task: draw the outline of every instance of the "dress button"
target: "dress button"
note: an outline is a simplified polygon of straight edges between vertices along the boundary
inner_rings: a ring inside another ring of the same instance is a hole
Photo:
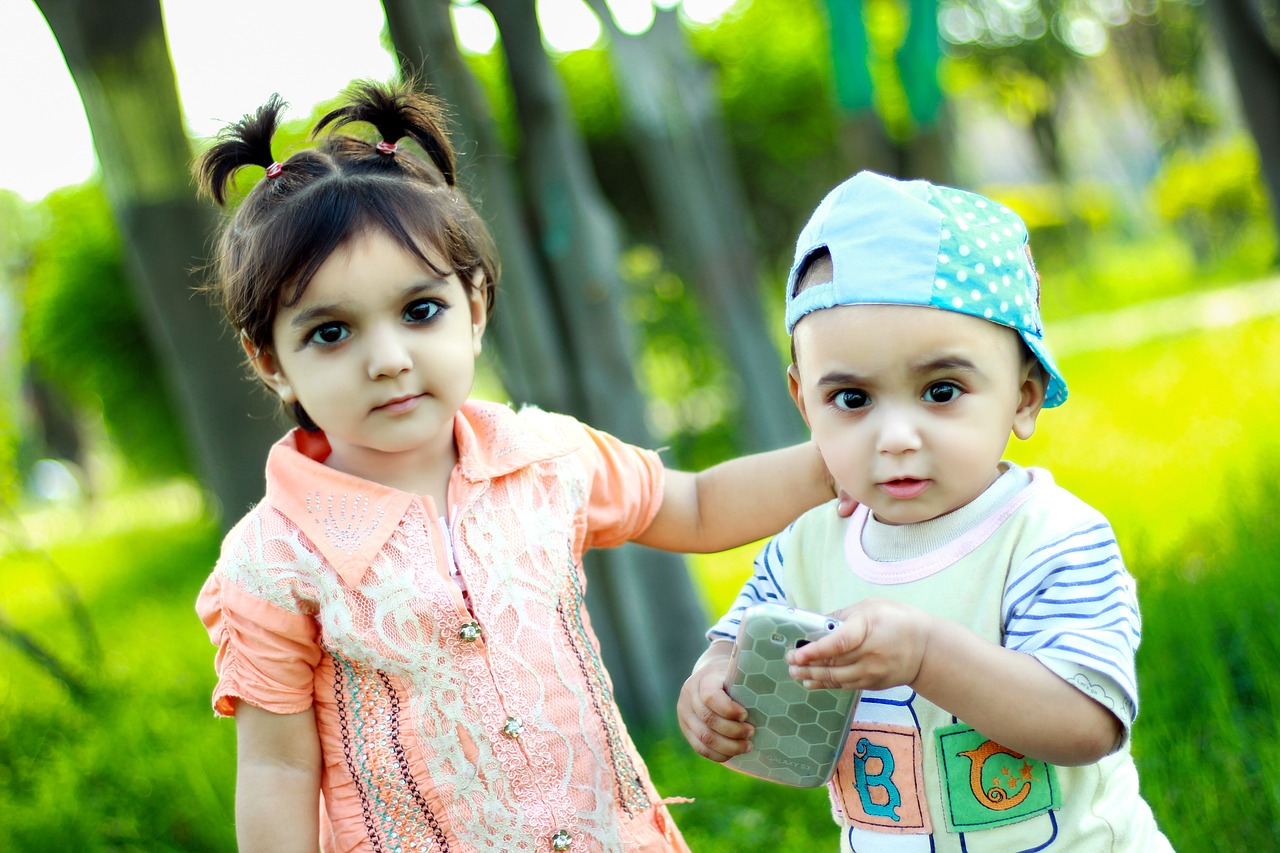
[[[481,626],[473,620],[462,625],[459,632],[459,638],[469,643],[474,642],[482,636]]]
[[[505,735],[513,739],[517,738],[523,733],[524,727],[523,723],[517,718],[509,717],[506,722],[502,730]]]
[[[572,842],[572,836],[567,832],[563,830],[559,830],[551,837],[551,849],[555,851],[565,851],[570,849]]]

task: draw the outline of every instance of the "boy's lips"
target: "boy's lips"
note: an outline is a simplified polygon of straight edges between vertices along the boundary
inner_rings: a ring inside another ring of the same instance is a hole
[[[878,483],[878,488],[888,496],[900,500],[906,500],[917,497],[931,485],[931,481],[926,479],[906,478],[899,478]]]

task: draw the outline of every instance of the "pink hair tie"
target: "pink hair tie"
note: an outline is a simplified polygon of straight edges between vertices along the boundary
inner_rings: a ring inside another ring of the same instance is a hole
[[[283,167],[281,163],[277,162],[274,162],[266,168],[265,176],[269,179],[277,178],[283,171]]]
[[[379,153],[393,155],[397,152],[399,146],[395,143],[389,143],[385,141],[381,141],[376,144],[376,149]]]

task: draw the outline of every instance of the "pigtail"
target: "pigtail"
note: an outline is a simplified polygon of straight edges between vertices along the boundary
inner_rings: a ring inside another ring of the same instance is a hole
[[[454,187],[456,179],[456,163],[454,151],[445,130],[447,122],[443,104],[435,98],[406,86],[384,86],[370,82],[354,84],[349,93],[350,102],[346,106],[335,109],[321,118],[313,132],[313,137],[332,124],[334,130],[357,121],[369,123],[375,127],[385,145],[393,145],[406,136],[413,139],[429,157],[447,186]],[[384,145],[381,151],[388,153]]]
[[[214,144],[197,159],[194,170],[201,193],[210,196],[218,206],[225,206],[229,186],[236,173],[245,166],[259,166],[267,170],[280,169],[271,151],[271,141],[279,125],[280,116],[286,105],[278,94],[273,94],[267,102],[254,113],[246,115],[241,120],[223,130]]]

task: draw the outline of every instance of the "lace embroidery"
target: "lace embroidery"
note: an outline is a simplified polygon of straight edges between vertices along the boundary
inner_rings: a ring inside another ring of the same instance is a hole
[[[348,511],[348,495],[337,496],[330,494],[326,496],[315,490],[307,492],[305,504],[314,521],[323,528],[325,537],[348,556],[353,556],[378,527],[383,519],[385,508],[380,505],[374,508],[371,501],[366,495],[358,495],[350,499],[351,506]],[[335,497],[338,503],[335,509]]]
[[[603,663],[595,652],[582,618],[585,605],[584,590],[576,566],[570,565],[568,573],[569,587],[567,596],[562,598],[557,608],[565,634],[587,684],[592,707],[604,730],[621,805],[629,817],[650,807],[651,802],[620,735],[613,710],[615,706]]]
[[[356,785],[368,837],[375,851],[420,850],[418,840],[430,838],[439,853],[446,853],[449,849],[446,836],[410,773],[407,757],[400,739],[400,706],[398,697],[386,674],[358,666],[338,656],[333,656],[335,674],[334,685],[345,763]]]

